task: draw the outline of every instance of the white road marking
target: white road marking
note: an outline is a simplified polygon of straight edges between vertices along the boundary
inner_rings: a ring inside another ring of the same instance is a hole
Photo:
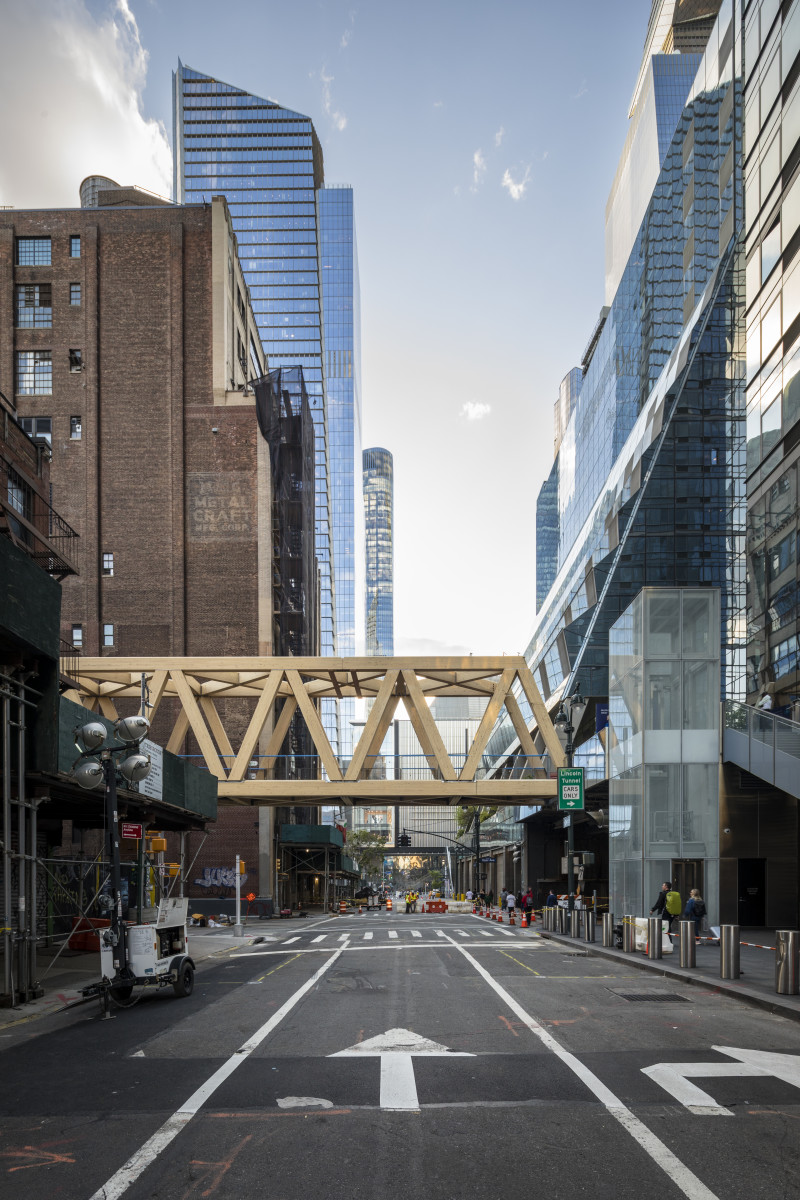
[[[485,930],[479,930],[480,934],[483,936],[491,937],[492,935],[491,931]]]
[[[466,932],[462,930],[455,930],[454,932],[461,936],[467,939],[470,935]]]
[[[733,1112],[715,1101],[710,1095],[688,1080],[687,1076],[707,1078],[730,1077],[775,1077],[800,1089],[800,1056],[780,1053],[738,1049],[732,1047],[712,1046],[714,1050],[740,1061],[733,1063],[660,1063],[641,1070],[695,1115],[734,1116]]]
[[[293,943],[300,939],[299,935],[286,940],[281,944],[288,945]]]
[[[277,1098],[277,1104],[279,1108],[284,1109],[317,1107],[325,1109],[333,1108],[333,1103],[326,1099],[307,1096],[288,1096],[281,1098]]]
[[[480,975],[530,1031],[572,1071],[672,1181],[689,1200],[720,1200],[717,1196],[636,1116],[623,1103],[593,1072],[574,1055],[562,1047],[560,1043],[517,1003],[513,998],[461,944],[449,939],[454,947],[469,960]]]
[[[372,940],[374,935],[372,931],[369,931],[364,933],[363,938],[365,940]]]
[[[313,943],[319,943],[325,940],[328,934],[323,934],[311,939]]]
[[[438,937],[442,938],[446,938],[447,934],[443,931],[441,930],[437,930],[436,932]]]
[[[397,939],[398,937],[398,932],[396,931],[389,931],[388,936],[391,939]]]
[[[168,1146],[219,1087],[249,1056],[268,1036],[341,955],[345,949],[344,945],[332,953],[330,957],[239,1049],[190,1096],[180,1108],[136,1151],[116,1173],[91,1196],[89,1200],[117,1200],[142,1174],[150,1163]]]
[[[411,932],[411,936],[415,938],[420,938],[423,936],[422,935],[421,931],[417,930],[412,930]]]
[[[393,1111],[419,1111],[419,1103],[412,1061],[412,1057],[421,1056],[454,1057],[475,1057],[471,1053],[451,1051],[444,1045],[422,1037],[406,1029],[394,1028],[327,1057],[379,1056],[381,1061],[380,1088],[380,1108]]]

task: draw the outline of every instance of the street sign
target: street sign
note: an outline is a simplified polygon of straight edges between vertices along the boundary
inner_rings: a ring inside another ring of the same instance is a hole
[[[559,811],[565,811],[580,810],[584,809],[584,768],[558,768],[558,789]]]
[[[143,836],[143,826],[141,823],[121,822],[121,838],[126,839],[141,839]]]
[[[481,856],[479,861],[485,863],[492,863],[497,862],[496,857],[490,856]]]
[[[475,1057],[470,1053],[452,1051],[447,1047],[403,1028],[394,1028],[327,1057],[343,1057],[368,1056],[379,1057],[381,1061],[380,1088],[380,1108],[396,1111],[419,1111],[419,1103],[412,1061],[412,1057],[425,1056],[448,1057]]]
[[[659,1063],[647,1068],[642,1068],[643,1073],[651,1078],[696,1116],[721,1116],[734,1115],[731,1109],[719,1104],[713,1097],[689,1081],[689,1077],[712,1078],[749,1077],[774,1077],[800,1089],[800,1055],[760,1051],[715,1045],[711,1049],[738,1061],[732,1063]]]

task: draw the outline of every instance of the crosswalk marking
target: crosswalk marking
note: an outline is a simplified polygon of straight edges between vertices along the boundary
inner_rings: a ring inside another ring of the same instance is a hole
[[[437,931],[437,935],[441,938],[446,938],[447,935],[446,935],[444,931],[440,930]]]
[[[492,935],[491,931],[485,930],[479,930],[480,934],[483,936],[491,937]]]
[[[373,936],[373,932],[369,931],[370,932],[365,932],[363,936],[363,940],[372,940],[374,935]]]
[[[463,937],[468,938],[469,934],[466,932],[462,930],[455,930],[454,932]]]
[[[348,934],[343,934],[339,936],[339,940],[342,942],[346,941],[351,936]]]
[[[420,931],[416,930],[411,930],[412,937],[418,938],[422,938],[422,933]]]
[[[317,943],[321,942],[326,939],[327,935],[326,934],[322,934],[312,939],[312,943]]]
[[[398,932],[396,931],[389,931],[388,935],[390,939],[397,939],[398,937]]]
[[[299,935],[286,940],[281,944],[287,945],[300,940]]]

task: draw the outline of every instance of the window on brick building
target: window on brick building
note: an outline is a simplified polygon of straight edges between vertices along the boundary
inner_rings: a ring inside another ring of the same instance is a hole
[[[110,552],[104,552],[102,555],[102,574],[105,576],[114,576],[114,554]]]
[[[71,306],[80,306],[82,302],[81,283],[70,283],[70,302]]]
[[[83,364],[82,361],[82,351],[79,349],[69,349],[69,359],[70,371],[74,373],[82,371]]]
[[[83,644],[83,629],[82,624],[72,624],[71,628],[72,634],[72,645],[76,648],[82,648]]]
[[[16,242],[16,265],[51,265],[51,239],[47,237],[40,238],[34,237],[17,237]]]
[[[52,445],[52,417],[28,417],[26,418],[20,418],[20,424],[25,431],[30,437],[43,439],[50,445]]]
[[[16,357],[16,394],[45,395],[52,394],[52,355],[49,349],[39,351],[18,351]]]
[[[52,326],[52,284],[44,284],[16,285],[16,324],[18,328],[48,328]]]
[[[81,258],[81,238],[77,235],[71,235],[70,240],[70,257],[75,258]]]
[[[70,416],[70,440],[81,440],[82,436],[82,420],[81,416]]]
[[[114,625],[110,623],[103,624],[103,645],[106,647],[114,647]]]

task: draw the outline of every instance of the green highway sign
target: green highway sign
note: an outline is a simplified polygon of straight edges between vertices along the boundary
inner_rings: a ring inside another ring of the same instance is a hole
[[[584,810],[584,768],[558,768],[558,806],[560,811]]]

